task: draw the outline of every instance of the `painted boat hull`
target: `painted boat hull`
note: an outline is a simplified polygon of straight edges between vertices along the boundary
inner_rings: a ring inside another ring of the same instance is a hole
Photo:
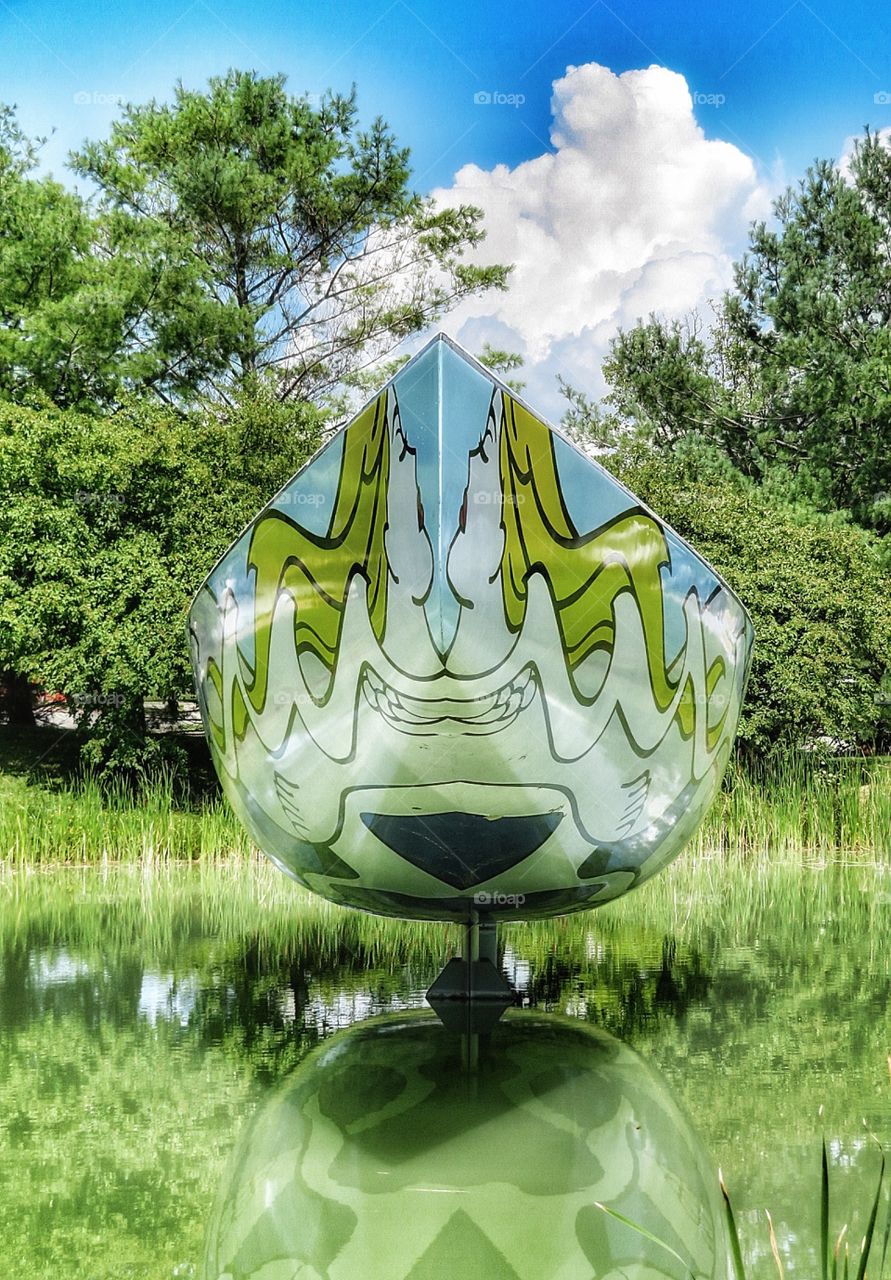
[[[199,590],[190,612],[193,664],[205,728],[223,789],[257,844],[287,873],[334,902],[389,915],[428,919],[536,918],[599,905],[641,883],[670,861],[696,831],[719,787],[736,731],[753,642],[752,624],[735,594],[693,550],[609,474],[545,423],[462,350],[440,336],[419,354],[291,480],[233,544]]]

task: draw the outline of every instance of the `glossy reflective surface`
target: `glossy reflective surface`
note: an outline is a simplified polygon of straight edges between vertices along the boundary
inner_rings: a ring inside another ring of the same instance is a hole
[[[460,1037],[451,1036],[430,1013],[405,1014],[370,1020],[332,1037],[288,1078],[250,1121],[225,1179],[206,1245],[206,1280],[306,1274],[337,1280],[423,1280],[454,1276],[484,1276],[489,1280],[590,1280],[590,1276],[672,1280],[688,1272],[714,1280],[727,1280],[727,1247],[715,1172],[662,1077],[622,1043],[581,1023],[514,1011],[474,1049],[471,1069]],[[601,1203],[637,1225],[639,1231],[600,1207]]]
[[[752,627],[737,598],[695,552],[593,461],[556,434],[476,362],[443,338],[427,347],[275,497],[213,569],[189,614],[197,685],[215,765],[230,801],[261,848],[303,884],[339,903],[406,918],[467,918],[474,910],[506,918],[536,918],[603,904],[643,882],[673,858],[697,827],[717,791],[736,729],[752,642]]]
[[[377,1083],[399,1085],[384,1115],[372,1087],[354,1090],[355,1115],[344,1122],[349,1140],[368,1134],[356,1154],[355,1175],[388,1224],[387,1193],[366,1183],[370,1152],[418,1175],[437,1149],[448,1150],[454,1189],[464,1143],[476,1144],[485,1130],[507,1144],[511,1108],[518,1107],[515,1158],[503,1185],[488,1175],[479,1189],[485,1212],[518,1187],[541,1232],[552,1222],[562,1241],[590,1184],[630,1205],[634,1179],[597,1184],[594,1157],[609,1174],[599,1143],[615,1140],[619,1116],[645,1109],[653,1159],[646,1186],[668,1179],[678,1198],[653,1200],[653,1206],[685,1240],[690,1209],[719,1164],[733,1193],[747,1255],[757,1277],[775,1275],[763,1211],[771,1209],[788,1276],[818,1276],[820,1134],[831,1147],[832,1224],[860,1241],[879,1169],[876,1142],[891,1138],[891,1093],[886,1062],[891,1034],[891,883],[885,870],[853,867],[761,871],[745,864],[689,867],[684,859],[640,891],[591,916],[506,929],[504,965],[534,1013],[578,1020],[583,1048],[560,1052],[572,1070],[564,1082],[547,1076],[547,1042],[508,1052],[483,1092],[492,1131],[419,1038],[399,1055],[409,1092],[383,1068]],[[207,1249],[216,1238],[228,1266],[231,1241],[251,1229],[233,1208],[226,1233],[214,1214],[227,1190],[245,1195],[238,1146],[274,1129],[294,1098],[310,1116],[323,1087],[313,1053],[333,1054],[331,1109],[345,1106],[351,1090],[335,1087],[338,1045],[364,1059],[358,1023],[422,1007],[424,991],[457,941],[457,930],[338,911],[263,866],[226,871],[51,873],[0,882],[0,1257],[17,1280],[158,1280],[201,1276]],[[541,1149],[548,1134],[556,1146],[583,1138],[576,1181],[549,1202],[524,1188],[520,1157]],[[610,1100],[603,1112],[571,1113],[587,1071]],[[365,1211],[355,1184],[342,1194],[312,1165],[313,1188],[339,1196],[358,1220]],[[451,1088],[463,1129],[451,1137],[434,1099]],[[295,1165],[293,1140],[283,1131],[281,1194]],[[694,1149],[706,1152],[691,1194],[681,1194],[681,1168],[700,1168]],[[509,1238],[477,1222],[516,1270]],[[418,1221],[418,1258],[437,1236],[430,1220]],[[627,1170],[642,1151],[619,1139]],[[403,1231],[404,1202],[396,1195],[396,1231]],[[490,1272],[465,1270],[468,1280],[490,1280]]]

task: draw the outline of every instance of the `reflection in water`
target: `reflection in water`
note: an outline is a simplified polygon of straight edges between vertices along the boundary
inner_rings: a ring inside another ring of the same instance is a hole
[[[589,1026],[514,1010],[481,1049],[479,1071],[471,1076],[461,1070],[462,1044],[425,1011],[373,1019],[334,1036],[309,1055],[252,1118],[238,1147],[208,1229],[205,1280],[566,1280],[679,1280],[690,1276],[726,1280],[727,1252],[715,1174],[691,1126],[657,1072],[621,1042]],[[598,1207],[601,1201],[665,1243],[658,1244]]]
[[[349,1023],[422,1005],[423,993],[447,958],[448,934],[438,926],[399,924],[357,912],[335,914],[310,897],[298,901],[279,872],[249,864],[242,868],[175,868],[147,876],[143,867],[29,874],[0,883],[0,1257],[15,1280],[96,1280],[97,1276],[150,1280],[199,1277],[211,1205],[236,1140],[239,1121],[281,1086],[323,1039]],[[887,1067],[891,1002],[891,900],[887,867],[775,865],[762,869],[728,860],[713,864],[690,862],[609,910],[544,926],[512,926],[505,931],[505,965],[529,1005],[596,1024],[658,1064],[729,1180],[749,1275],[776,1276],[762,1209],[772,1213],[786,1275],[808,1280],[820,1275],[820,1134],[829,1141],[833,1226],[858,1242],[866,1229],[880,1158],[871,1132],[887,1145],[891,1122]],[[313,1275],[291,1264],[286,1280]],[[219,1268],[234,1259],[226,1246]]]

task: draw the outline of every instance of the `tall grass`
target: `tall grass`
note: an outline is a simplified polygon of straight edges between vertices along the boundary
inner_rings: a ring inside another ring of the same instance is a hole
[[[885,1182],[885,1153],[881,1154],[877,1184],[868,1214],[866,1227],[858,1249],[853,1252],[846,1239],[848,1223],[844,1223],[833,1241],[830,1231],[830,1186],[827,1150],[825,1137],[822,1142],[820,1235],[818,1249],[820,1264],[820,1280],[839,1280],[839,1273],[848,1278],[852,1266],[856,1266],[855,1280],[867,1280],[869,1262],[874,1262],[873,1280],[884,1280],[891,1227],[891,1204],[886,1211],[884,1235],[880,1240],[875,1234]],[[750,1280],[744,1262],[731,1199],[720,1170],[719,1180],[723,1201],[734,1280]],[[783,1280],[785,1271],[769,1211],[765,1210],[772,1255],[779,1278]]]
[[[149,863],[244,858],[252,849],[248,835],[220,795],[189,802],[179,801],[171,784],[162,777],[136,793],[122,785],[100,787],[94,780],[80,780],[61,787],[30,779],[26,773],[0,774],[0,865],[12,868],[42,864],[99,864],[109,861]],[[798,755],[747,771],[734,765],[723,789],[687,854],[702,858],[747,856],[771,861],[891,858],[891,759],[825,761]]]
[[[891,758],[849,758],[830,760],[798,753],[748,769],[731,766],[722,791],[693,843],[697,853],[768,855],[771,859],[861,857],[866,854],[891,855]]]
[[[216,797],[185,806],[178,804],[171,785],[164,780],[157,781],[136,795],[125,786],[100,787],[94,780],[83,780],[63,789],[34,784],[19,776],[0,775],[0,863],[12,868],[40,864],[99,864],[110,861],[153,863],[172,860],[195,861],[248,855],[252,847],[248,836],[223,798]]]

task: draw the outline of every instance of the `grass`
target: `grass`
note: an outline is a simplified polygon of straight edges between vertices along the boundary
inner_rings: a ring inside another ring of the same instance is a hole
[[[0,775],[0,863],[12,869],[41,864],[100,864],[107,861],[140,862],[215,860],[249,855],[252,847],[248,836],[223,799],[217,796],[185,805],[177,801],[171,786],[162,779],[135,798],[126,788],[102,788],[94,781],[84,779],[64,789],[50,788],[20,776]]]
[[[891,1227],[891,1202],[886,1211],[884,1232],[880,1242],[875,1233],[885,1182],[886,1157],[882,1151],[876,1189],[872,1200],[865,1231],[858,1250],[852,1250],[846,1237],[848,1224],[844,1223],[833,1241],[830,1231],[830,1189],[828,1156],[825,1137],[822,1141],[819,1256],[821,1269],[819,1280],[839,1280],[840,1276],[847,1279],[856,1265],[855,1280],[867,1280],[869,1263],[872,1259],[878,1267],[872,1273],[874,1280],[884,1280]],[[731,1199],[720,1171],[719,1180],[724,1206],[734,1280],[750,1280],[744,1263]],[[770,1213],[765,1210],[772,1256],[780,1280],[784,1280],[785,1272]]]
[[[824,1137],[822,1144],[820,1238],[819,1242],[820,1276],[813,1280],[849,1280],[853,1273],[854,1280],[868,1280],[868,1267],[871,1260],[876,1264],[872,1273],[874,1280],[885,1280],[889,1240],[891,1236],[891,1203],[887,1209],[883,1236],[880,1241],[875,1232],[885,1183],[885,1156],[882,1152],[876,1189],[871,1204],[866,1228],[858,1250],[852,1250],[846,1238],[848,1223],[844,1224],[833,1242],[830,1232],[830,1192],[828,1156]],[[733,1280],[752,1280],[751,1272],[746,1269],[731,1198],[720,1170],[718,1177],[725,1215],[728,1259],[732,1267]],[[653,1234],[640,1224],[602,1203],[595,1202],[597,1208],[629,1227],[649,1241],[658,1245],[685,1269],[687,1280],[708,1280],[691,1270],[682,1257],[664,1240]],[[779,1280],[785,1280],[786,1274],[770,1211],[764,1210],[771,1254]]]
[[[137,794],[122,784],[103,787],[77,774],[65,736],[53,731],[18,736],[0,729],[0,866],[10,869],[49,864],[100,864],[111,861],[149,863],[245,858],[253,846],[241,826],[197,760],[193,792],[184,796],[163,775]],[[748,771],[733,765],[721,794],[687,853],[699,858],[746,857],[776,861],[891,858],[891,758],[824,760],[799,754]]]
[[[859,857],[873,853],[885,858],[891,856],[891,757],[826,759],[798,753],[746,770],[734,764],[728,772],[724,788],[692,845],[698,853],[768,855],[771,859]]]

